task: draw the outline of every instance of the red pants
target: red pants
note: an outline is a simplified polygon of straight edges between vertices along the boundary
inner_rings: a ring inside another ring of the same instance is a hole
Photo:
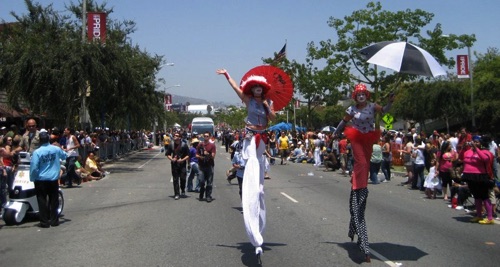
[[[368,176],[370,168],[370,160],[373,150],[373,144],[380,139],[380,131],[374,131],[366,133],[362,133],[355,129],[351,127],[346,127],[344,132],[347,138],[350,140],[351,144],[354,161],[352,180],[352,189],[355,190],[359,189],[366,188],[368,184]]]

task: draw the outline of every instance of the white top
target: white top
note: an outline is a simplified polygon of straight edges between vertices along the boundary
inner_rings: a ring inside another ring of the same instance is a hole
[[[453,151],[457,151],[458,138],[456,137],[450,137],[449,139],[450,145],[451,143],[452,149]]]
[[[363,133],[366,133],[375,130],[374,126],[375,108],[375,104],[370,102],[366,106],[359,110],[355,105],[349,107],[346,111],[347,114],[353,117],[351,121],[354,128]]]
[[[398,136],[398,137],[395,138],[395,143],[401,145],[402,145],[402,138]]]
[[[415,156],[414,163],[420,165],[424,165],[425,163],[425,158],[422,150],[421,149],[417,149],[414,151],[416,158]]]
[[[77,150],[73,149],[75,146],[74,140],[73,139],[73,135],[70,135],[68,139],[67,140],[66,147],[70,149],[67,152],[66,150],[67,157],[79,156],[77,155],[79,155]]]
[[[496,141],[491,141],[491,143],[489,145],[489,150],[492,154],[492,155],[496,156],[498,147],[496,143],[494,142]]]

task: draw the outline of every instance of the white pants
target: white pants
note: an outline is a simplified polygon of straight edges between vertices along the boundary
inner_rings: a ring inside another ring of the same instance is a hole
[[[314,151],[314,162],[315,160],[314,166],[316,166],[317,167],[321,165],[320,150],[319,146],[318,148],[317,146]]]
[[[266,216],[264,196],[264,181],[265,157],[262,156],[265,150],[265,144],[261,139],[258,149],[256,146],[255,135],[250,139],[245,139],[243,145],[243,151],[242,155],[244,160],[246,161],[242,187],[242,200],[243,216],[247,235],[252,245],[256,247],[262,246],[263,242],[262,232],[264,232],[266,220]]]

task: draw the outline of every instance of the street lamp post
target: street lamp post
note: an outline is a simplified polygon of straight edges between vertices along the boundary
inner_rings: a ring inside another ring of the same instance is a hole
[[[166,102],[167,93],[167,89],[175,87],[179,87],[181,86],[180,84],[176,84],[176,85],[169,86],[164,88],[164,110],[167,111],[167,107],[165,102]],[[165,118],[164,129],[165,133],[166,132],[167,126],[167,122]]]
[[[156,135],[156,125],[157,123],[156,120],[153,126],[153,141],[155,145],[158,137]],[[161,65],[157,68],[160,69],[165,66],[174,66],[174,63],[166,63]]]
[[[475,128],[476,126],[475,120],[474,101],[473,81],[473,76],[471,52],[471,46],[469,43],[463,42],[466,45],[468,53],[468,68],[469,72],[470,88],[470,92],[471,112],[471,117],[472,127]],[[449,38],[450,36],[451,35],[445,34],[442,35],[442,37]]]
[[[159,66],[159,68],[161,68],[165,66],[173,66],[176,64],[174,63],[166,63]]]
[[[468,66],[469,70],[470,88],[471,108],[472,125],[474,129],[476,126],[475,119],[474,102],[473,83],[473,73],[472,66],[471,49],[470,45],[467,45],[468,53]]]

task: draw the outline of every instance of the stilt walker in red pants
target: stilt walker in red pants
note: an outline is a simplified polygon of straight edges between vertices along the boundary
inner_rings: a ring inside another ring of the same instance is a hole
[[[374,143],[380,139],[380,130],[374,128],[375,117],[376,113],[385,113],[390,109],[394,96],[391,95],[388,104],[383,107],[377,104],[369,102],[370,94],[365,84],[356,84],[352,97],[355,101],[355,105],[350,106],[346,111],[346,114],[334,133],[337,137],[345,127],[344,134],[350,140],[354,159],[353,173],[351,177],[352,186],[349,204],[351,217],[348,236],[353,240],[355,234],[359,235],[357,243],[360,249],[365,255],[366,262],[370,262],[370,254],[365,216],[366,203],[368,195],[368,175],[370,167],[370,159]],[[349,121],[353,123],[349,126],[345,126]]]

